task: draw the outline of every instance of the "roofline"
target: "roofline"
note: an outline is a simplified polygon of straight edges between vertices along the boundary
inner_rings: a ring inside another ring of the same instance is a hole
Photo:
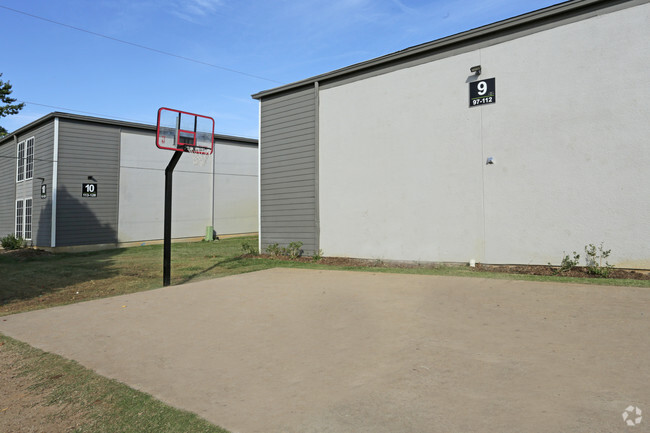
[[[0,146],[14,137],[34,128],[55,118],[69,119],[74,120],[97,123],[128,128],[152,131],[156,131],[156,125],[147,124],[95,117],[75,114],[62,112],[52,112],[0,138]],[[214,138],[220,140],[240,142],[246,144],[253,144],[258,145],[258,139],[220,134],[214,134]]]
[[[547,23],[551,20],[559,20],[569,15],[574,15],[583,9],[587,11],[595,6],[602,4],[604,6],[625,3],[634,0],[569,0],[564,2],[473,29],[445,37],[372,59],[309,78],[253,94],[251,98],[260,100],[265,97],[281,93],[321,82],[359,74],[372,69],[377,68],[418,56],[438,53],[459,45],[469,45],[474,40],[496,37],[507,31],[516,31],[522,27],[537,24],[541,25]]]

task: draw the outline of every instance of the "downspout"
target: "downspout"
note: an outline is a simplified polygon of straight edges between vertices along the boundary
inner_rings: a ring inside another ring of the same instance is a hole
[[[262,209],[261,202],[261,155],[262,140],[261,127],[262,103],[262,100],[260,98],[258,108],[258,251],[262,253],[262,229],[261,225],[262,219],[261,213]]]
[[[319,186],[319,90],[319,83],[317,80],[314,84],[315,100],[315,144],[315,157],[314,155],[315,164],[314,177],[315,175],[314,184],[315,201],[314,242],[315,248],[313,254],[316,255],[320,252],[320,219]]]
[[[17,143],[18,141],[16,133],[13,136],[13,155],[16,156],[16,162],[14,165],[14,171],[12,183],[13,187],[12,205],[13,211],[12,221],[13,223],[11,233],[16,234],[16,228],[17,206],[17,175],[18,170],[17,166],[18,162],[17,153]]]
[[[211,196],[211,224],[213,232],[210,235],[210,240],[214,240],[214,235],[215,231],[218,235],[216,231],[215,212],[215,202],[216,204],[215,195],[215,168],[216,152],[213,150],[216,145],[214,142],[214,137],[213,135],[213,149],[211,161],[212,165],[212,173]]]
[[[51,233],[51,246],[52,248],[56,247],[56,232],[57,216],[56,212],[57,208],[58,173],[58,164],[59,142],[59,117],[54,117],[54,131],[53,154],[52,179],[52,196]]]
[[[11,232],[15,234],[16,228],[16,221],[17,211],[16,207],[17,195],[17,170],[18,158],[16,158],[16,164],[14,164],[15,170],[12,183],[13,185],[13,200],[12,198],[13,206],[13,228]],[[16,134],[13,135],[14,139],[13,154],[17,157],[17,144],[18,140]]]

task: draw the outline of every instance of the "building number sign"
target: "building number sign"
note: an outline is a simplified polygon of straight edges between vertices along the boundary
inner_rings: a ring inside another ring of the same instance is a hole
[[[469,83],[469,105],[470,107],[493,103],[497,102],[496,101],[495,78],[491,78],[489,79],[481,80]]]
[[[47,185],[45,184],[41,184],[40,190],[41,189],[40,193],[41,199],[43,199],[47,198]]]
[[[97,197],[97,184],[95,183],[82,183],[82,197]]]

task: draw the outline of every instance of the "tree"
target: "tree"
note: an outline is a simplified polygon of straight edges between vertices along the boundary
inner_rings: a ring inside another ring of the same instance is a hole
[[[0,114],[0,118],[10,115],[16,114],[24,107],[24,103],[14,104],[17,100],[8,96],[12,93],[12,85],[8,82],[4,82],[0,79]],[[0,125],[0,137],[5,135],[9,132]],[[0,73],[0,78],[2,78],[2,73]]]

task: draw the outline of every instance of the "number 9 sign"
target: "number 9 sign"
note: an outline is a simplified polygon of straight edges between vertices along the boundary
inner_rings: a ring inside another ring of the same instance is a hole
[[[488,104],[496,102],[495,77],[494,78],[486,79],[469,83],[469,106],[471,107]]]

